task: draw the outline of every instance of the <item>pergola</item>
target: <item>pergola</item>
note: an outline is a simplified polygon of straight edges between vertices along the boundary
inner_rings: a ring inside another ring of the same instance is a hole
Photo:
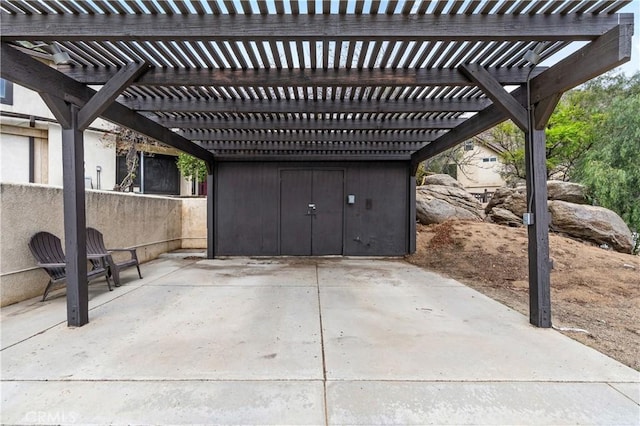
[[[530,322],[538,327],[550,327],[550,274],[544,128],[563,92],[630,60],[634,15],[616,13],[630,1],[588,0],[406,1],[225,0],[0,0],[2,77],[38,92],[63,127],[64,210],[68,284],[67,296],[68,324],[78,326],[88,322],[83,161],[83,130],[99,117],[150,137],[208,162],[208,197],[214,195],[213,172],[218,161],[405,161],[413,176],[420,163],[508,119],[525,131],[529,246]],[[208,257],[213,258],[214,211],[208,202]],[[44,53],[57,63],[55,69],[34,58]],[[542,66],[548,58],[564,53],[564,59]]]

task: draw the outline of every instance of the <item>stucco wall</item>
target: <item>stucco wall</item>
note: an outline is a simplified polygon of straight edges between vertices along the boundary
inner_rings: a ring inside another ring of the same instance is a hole
[[[46,119],[54,119],[53,115],[37,93],[14,83],[13,88],[13,105],[4,104],[0,105],[2,111],[26,114],[35,118],[35,126],[39,129],[44,129],[48,132],[47,155],[47,176],[34,181],[54,185],[62,185],[62,144],[61,127],[56,123],[47,122]],[[115,186],[116,172],[115,143],[108,143],[103,132],[98,129],[109,129],[114,126],[101,119],[97,119],[89,126],[93,129],[84,131],[85,169],[85,176],[91,178],[93,188],[97,190],[97,166],[101,166],[100,181],[101,185],[99,189],[110,190]],[[20,183],[29,181],[28,171],[29,167],[28,138],[1,134],[0,139],[0,160],[2,164],[2,172],[0,176],[0,181],[5,182]],[[2,116],[0,120],[1,124],[6,124],[23,127],[29,129],[29,120],[25,118],[15,118]]]
[[[88,130],[84,132],[84,151],[85,177],[91,178],[93,189],[97,189],[97,166],[101,166],[100,181],[102,190],[113,190],[116,183],[116,164],[115,143],[107,143],[104,133],[96,131],[90,131]],[[49,184],[61,186],[63,181],[62,158],[62,130],[60,126],[56,124],[49,124]]]
[[[0,141],[0,182],[29,182],[29,137],[7,134],[2,134]]]
[[[206,232],[207,234],[206,211],[207,198],[186,198],[182,200],[182,248],[192,248],[205,249],[207,245]]]
[[[54,118],[52,114],[37,92],[31,90],[17,84],[13,84],[13,105],[2,104],[2,110],[7,111],[21,113],[26,113],[30,115],[49,118]]]
[[[40,185],[0,184],[0,304],[3,306],[42,294],[48,280],[46,274],[37,268],[27,245],[31,236],[39,231],[48,231],[64,239],[62,188]],[[143,262],[152,259],[165,252],[181,248],[182,240],[182,199],[165,197],[127,194],[89,190],[86,194],[87,225],[98,229],[104,234],[107,247],[120,248],[137,247],[139,259]],[[196,235],[198,227],[194,225],[189,227],[192,236]]]

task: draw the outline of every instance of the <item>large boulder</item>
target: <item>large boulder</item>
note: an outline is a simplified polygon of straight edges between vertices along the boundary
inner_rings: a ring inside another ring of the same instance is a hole
[[[482,208],[481,204],[474,196],[462,189],[453,186],[435,185],[425,185],[417,188],[416,195],[416,215],[418,220],[423,224],[441,223],[449,219],[458,219],[479,221],[483,220]]]
[[[517,217],[521,217],[527,210],[526,191],[525,187],[520,186],[515,188],[511,188],[503,187],[496,190],[485,208],[485,212],[491,220],[500,223],[499,220],[494,220],[494,214],[493,210],[497,208],[507,210]]]
[[[435,174],[431,175],[423,177],[423,185],[437,185],[455,187],[455,188],[464,189],[464,187],[455,179],[449,175],[445,174]]]
[[[549,201],[549,209],[551,216],[550,229],[580,239],[602,244],[606,244],[618,252],[631,253],[632,247],[632,235],[630,230],[623,220],[614,212],[602,207],[576,204],[558,200]]]
[[[515,227],[522,226],[522,216],[517,216],[509,210],[497,207],[491,209],[490,215],[486,217],[492,222],[497,224],[510,226]]]
[[[548,200],[558,200],[578,204],[588,204],[587,193],[586,187],[578,183],[551,180],[547,182]]]
[[[563,233],[575,238],[600,244],[606,244],[619,252],[630,253],[632,248],[632,237],[629,228],[615,212],[601,207],[587,205],[586,188],[579,184],[552,180],[547,182],[550,218],[550,229],[555,232]],[[515,188],[499,188],[488,203],[485,209],[487,220],[499,224],[514,226],[522,225],[522,216],[527,210],[527,202],[526,189],[523,185]]]

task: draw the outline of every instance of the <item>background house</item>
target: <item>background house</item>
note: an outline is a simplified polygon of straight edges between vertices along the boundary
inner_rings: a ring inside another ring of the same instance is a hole
[[[46,105],[37,93],[6,80],[0,78],[0,182],[15,183],[35,183],[62,186],[62,137],[61,128]],[[126,176],[126,165],[123,157],[117,155],[115,136],[108,134],[115,126],[98,118],[84,134],[85,166],[85,186],[92,189],[111,190]],[[177,149],[145,146],[144,152],[139,152],[139,165],[134,184],[134,191],[142,193],[172,195],[190,195],[194,192],[192,183],[182,178],[176,165]]]
[[[0,181],[15,183],[36,183],[62,186],[62,137],[61,128],[45,104],[37,93],[7,81],[3,80],[4,93],[12,96],[5,96],[0,107]],[[116,161],[115,146],[110,146],[102,140],[104,133],[107,128],[107,123],[101,120],[96,120],[91,128],[86,131],[84,144],[85,154],[85,174],[87,186],[97,189],[113,189],[116,179]]]
[[[463,143],[463,150],[462,159],[455,168],[455,178],[464,186],[466,190],[474,194],[493,193],[496,189],[507,184],[500,174],[503,165],[500,159],[500,154],[505,150],[497,145],[487,142],[476,140],[469,140]]]

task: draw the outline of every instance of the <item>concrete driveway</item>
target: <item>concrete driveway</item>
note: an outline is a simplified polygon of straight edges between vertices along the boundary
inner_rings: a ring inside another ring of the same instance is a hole
[[[124,285],[110,293],[100,280],[90,286],[90,324],[80,328],[66,327],[64,290],[45,303],[33,300],[1,309],[2,422],[6,424],[363,424],[640,424],[640,373],[554,331],[532,328],[523,316],[457,282],[397,260],[332,258],[312,259],[260,259],[188,260],[182,255],[165,257],[142,265],[144,280],[135,280],[135,270],[124,273]]]

